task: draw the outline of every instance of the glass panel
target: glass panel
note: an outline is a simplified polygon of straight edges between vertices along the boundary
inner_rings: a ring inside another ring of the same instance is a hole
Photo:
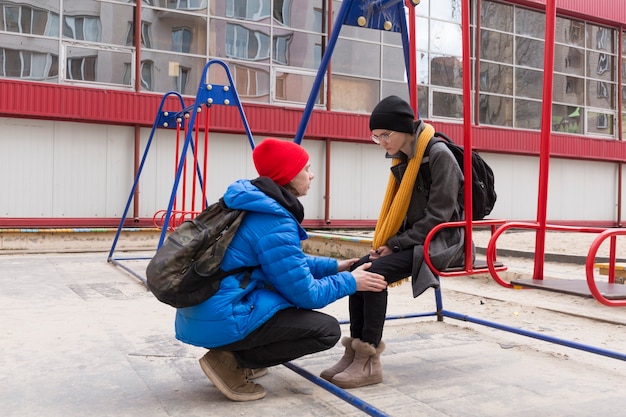
[[[395,95],[400,97],[404,99],[408,103],[410,102],[408,86],[406,82],[402,83],[390,82],[382,82],[382,92],[381,97],[386,97],[391,95]]]
[[[513,123],[513,101],[512,97],[504,97],[485,94],[481,94],[480,99],[479,120],[481,124],[512,127]]]
[[[430,52],[436,52],[447,55],[462,56],[462,37],[461,26],[458,24],[435,21],[431,20],[430,33]]]
[[[152,51],[142,51],[142,61],[149,61],[153,63],[151,83],[149,87],[142,81],[142,90],[165,93],[176,88],[180,88],[179,92],[186,95],[196,95],[203,69],[206,62],[206,58],[201,58],[176,54],[170,54]],[[146,66],[145,72],[148,72],[149,66]],[[142,78],[147,78],[147,75],[142,75]]]
[[[432,97],[433,103],[432,105],[433,117],[442,117],[455,118],[459,119],[463,117],[463,98],[461,94],[454,94],[438,91],[434,91]]]
[[[608,109],[615,109],[614,99],[615,97],[615,84],[601,81],[588,80],[587,85],[588,94],[587,95],[587,106]]]
[[[261,103],[269,103],[270,79],[269,67],[265,65],[255,65],[251,63],[235,62],[234,61],[228,62],[225,61],[231,73],[235,87],[239,96],[242,101]],[[206,81],[214,84],[225,85],[230,85],[225,72],[221,66],[217,65],[210,65]]]
[[[559,132],[563,132],[573,134],[583,134],[583,126],[580,107],[559,105],[552,105],[552,131]]]
[[[594,25],[590,24],[587,24],[587,48],[599,51],[610,53],[614,53],[614,30],[604,27]]]
[[[583,78],[555,74],[553,82],[553,101],[558,102],[580,105],[580,106],[584,105],[584,88],[585,82]]]
[[[604,135],[613,135],[614,131],[614,118],[613,114],[593,111],[587,111],[587,131],[590,133],[596,133]]]
[[[570,74],[584,76],[584,49],[575,48],[556,44],[555,47],[555,60],[554,64],[556,72],[560,72]]]
[[[280,71],[276,71],[275,77],[276,79],[275,98],[279,101],[285,101],[293,103],[299,103],[304,104],[307,102],[312,90],[315,77],[312,73],[311,75],[296,74]],[[323,88],[317,96],[316,104],[323,104]]]
[[[58,42],[53,40],[40,39],[32,40],[26,48],[22,38],[17,36],[5,35],[0,38],[0,77],[25,79],[33,81],[58,82]]]
[[[164,51],[174,51],[200,55],[207,55],[207,38],[206,33],[207,25],[206,17],[189,15],[185,14],[156,12],[151,9],[142,9],[142,43],[146,48]]]
[[[343,25],[340,32],[340,38],[349,38],[358,39],[364,41],[370,41],[379,42],[381,37],[381,31],[369,29],[348,25]],[[333,0],[333,6],[332,23],[336,22],[337,14],[341,8],[342,0]],[[337,56],[334,53],[333,56]]]
[[[333,75],[330,86],[332,94],[332,110],[339,111],[366,112],[370,112],[379,101],[379,94],[380,86],[378,80],[374,80],[351,77],[346,77],[338,75]]]
[[[481,30],[481,59],[489,60],[501,63],[513,63],[513,36],[509,34],[505,34],[486,30]]]
[[[425,119],[430,118],[428,111],[429,105],[429,89],[427,86],[423,86],[419,85],[418,88],[418,107],[419,115],[418,115],[420,119]]]
[[[613,61],[614,57],[605,53],[601,53],[589,51],[587,53],[588,67],[587,76],[598,79],[613,81],[614,79]]]
[[[542,103],[537,101],[532,101],[516,99],[514,102],[515,108],[515,120],[514,127],[524,129],[530,129],[539,130],[541,127],[541,121]]]
[[[269,62],[270,54],[270,43],[269,28],[261,26],[248,24],[242,25],[225,22],[225,31],[226,35],[224,48],[223,52],[226,57],[258,62]]]
[[[282,26],[302,30],[310,31],[320,33],[324,30],[325,26],[322,12],[324,9],[324,0],[274,0],[274,6],[273,17],[275,22]]]
[[[429,69],[429,65],[430,59],[428,53],[420,51],[417,51],[417,82],[420,84],[430,84]]]
[[[486,92],[510,95],[513,95],[513,68],[509,66],[487,63],[482,63],[480,67],[480,90]]]
[[[322,56],[322,49],[323,35],[311,34],[295,31],[282,33],[278,37],[274,31],[273,48],[273,61],[282,65],[286,65],[299,68],[304,68],[317,70],[320,64]],[[335,62],[334,58],[337,52],[333,52],[333,65]]]
[[[406,71],[405,66],[404,53],[402,48],[383,46],[382,68],[383,74],[382,73],[383,78],[401,81],[407,81]]]
[[[64,0],[63,33],[63,38],[117,45],[127,45],[127,34],[128,26],[131,25],[134,19],[134,7],[131,5],[125,5],[98,1],[78,0]]]
[[[516,59],[515,63],[518,65],[539,68],[543,68],[544,64],[544,42],[526,38],[516,37]]]
[[[510,5],[488,1],[487,0],[482,2],[481,9],[481,27],[494,29],[508,32],[512,32],[513,26],[513,7]]]
[[[431,8],[430,13],[432,18],[458,22],[461,22],[461,0],[437,0],[435,4]]]
[[[556,42],[582,47],[584,46],[584,42],[585,26],[584,22],[569,19],[560,17],[556,18],[555,40]]]
[[[271,17],[272,13],[270,0],[226,0],[226,8],[225,17],[243,20],[254,21],[259,21],[267,19]]]
[[[385,44],[392,45],[400,47],[402,47],[402,38],[400,33],[399,32],[395,32],[381,31],[382,38],[382,42]],[[416,23],[416,28],[421,26],[418,26]]]
[[[133,56],[131,52],[115,51],[92,48],[86,48],[74,46],[66,46],[66,71],[65,75],[67,80],[93,82],[123,85],[130,86],[124,79],[125,66],[130,64]]]
[[[419,50],[428,51],[429,39],[428,41],[429,35],[429,19],[423,18],[416,18],[416,28],[418,28],[416,31],[416,48]]]
[[[515,33],[519,35],[523,35],[545,40],[545,13],[539,12],[533,10],[516,7],[515,10]]]
[[[520,96],[525,97],[539,99],[543,99],[543,73],[540,71],[529,70],[520,68],[517,68],[515,72],[515,82],[516,96]]]
[[[430,4],[429,6],[430,0],[421,0],[421,1],[418,5],[414,7],[416,16],[428,16],[429,14]]]
[[[339,39],[333,53],[332,72],[372,77],[380,77],[381,48],[379,44],[373,44]],[[404,67],[404,58],[396,62],[386,62],[386,65],[397,65],[402,68]]]
[[[449,87],[462,88],[463,77],[462,66],[462,62],[460,58],[441,56],[432,56],[431,65],[431,84]]]
[[[201,12],[206,12],[207,4],[207,0],[143,0],[143,4],[144,3],[151,6],[170,9],[175,10],[182,10],[192,12],[196,11]]]

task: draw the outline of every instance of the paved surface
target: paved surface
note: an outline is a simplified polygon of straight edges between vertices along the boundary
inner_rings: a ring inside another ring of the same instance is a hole
[[[223,397],[203,374],[197,361],[206,351],[177,342],[173,336],[173,309],[157,301],[137,279],[107,261],[105,252],[80,254],[29,254],[0,256],[0,400],[2,416],[264,416],[359,416],[363,415],[416,416],[565,416],[624,415],[626,408],[626,361],[450,318],[438,323],[434,317],[389,320],[384,331],[388,348],[383,355],[384,384],[348,391],[360,399],[363,411],[283,366],[272,367],[269,374],[258,381],[269,391],[265,399],[248,403],[234,403]],[[626,355],[626,309],[602,306],[592,299],[536,290],[512,290],[499,286],[487,276],[443,278],[442,291],[444,309],[480,319],[566,340],[604,351]],[[435,310],[433,290],[414,300],[407,285],[391,288],[389,315],[408,315]],[[315,375],[341,357],[342,349],[336,348],[294,361],[295,365]],[[546,265],[546,273],[570,277],[583,274],[582,265],[571,264]],[[520,258],[503,258],[513,272],[520,275],[532,269],[532,261]],[[323,309],[341,319],[347,319],[347,299],[343,299]],[[125,261],[126,266],[142,274],[147,261]],[[510,247],[525,248],[520,236]],[[578,251],[572,239],[570,253]]]

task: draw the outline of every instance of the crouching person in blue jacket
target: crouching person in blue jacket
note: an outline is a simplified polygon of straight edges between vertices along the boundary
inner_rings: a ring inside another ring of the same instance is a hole
[[[290,141],[266,138],[253,150],[253,158],[259,177],[253,180],[239,180],[230,185],[223,197],[227,206],[247,212],[223,259],[222,270],[230,270],[245,266],[255,267],[250,274],[242,273],[224,278],[217,293],[199,305],[178,309],[176,316],[176,337],[183,342],[210,349],[200,360],[201,368],[214,385],[228,398],[235,401],[249,401],[264,398],[266,390],[251,380],[267,373],[267,367],[278,365],[309,354],[329,349],[339,341],[341,334],[339,322],[333,317],[316,310],[357,291],[383,291],[387,285],[383,276],[368,271],[369,262],[349,272],[350,266],[359,259],[338,261],[332,258],[308,256],[301,250],[301,241],[308,237],[301,225],[304,216],[303,207],[297,198],[307,194],[314,175],[310,170],[309,155],[300,145]]]

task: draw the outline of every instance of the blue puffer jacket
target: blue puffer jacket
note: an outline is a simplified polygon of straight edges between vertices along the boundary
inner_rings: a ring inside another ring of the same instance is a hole
[[[225,203],[230,207],[248,211],[226,253],[221,267],[226,271],[243,266],[260,266],[253,271],[248,285],[242,285],[244,273],[224,278],[217,293],[201,304],[177,310],[175,326],[177,339],[188,344],[209,348],[222,346],[241,340],[268,320],[278,311],[293,306],[306,309],[321,308],[336,300],[356,292],[356,281],[350,272],[337,273],[338,265],[336,259],[310,256],[303,253],[300,242],[308,237],[293,215],[276,201],[268,196],[247,180],[239,180],[229,186],[224,196]]]

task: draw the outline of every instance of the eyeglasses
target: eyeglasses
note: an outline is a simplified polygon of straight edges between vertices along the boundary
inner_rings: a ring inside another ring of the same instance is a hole
[[[371,135],[371,140],[377,144],[379,144],[383,141],[389,144],[391,135],[395,133],[395,131],[391,131],[378,135]]]

